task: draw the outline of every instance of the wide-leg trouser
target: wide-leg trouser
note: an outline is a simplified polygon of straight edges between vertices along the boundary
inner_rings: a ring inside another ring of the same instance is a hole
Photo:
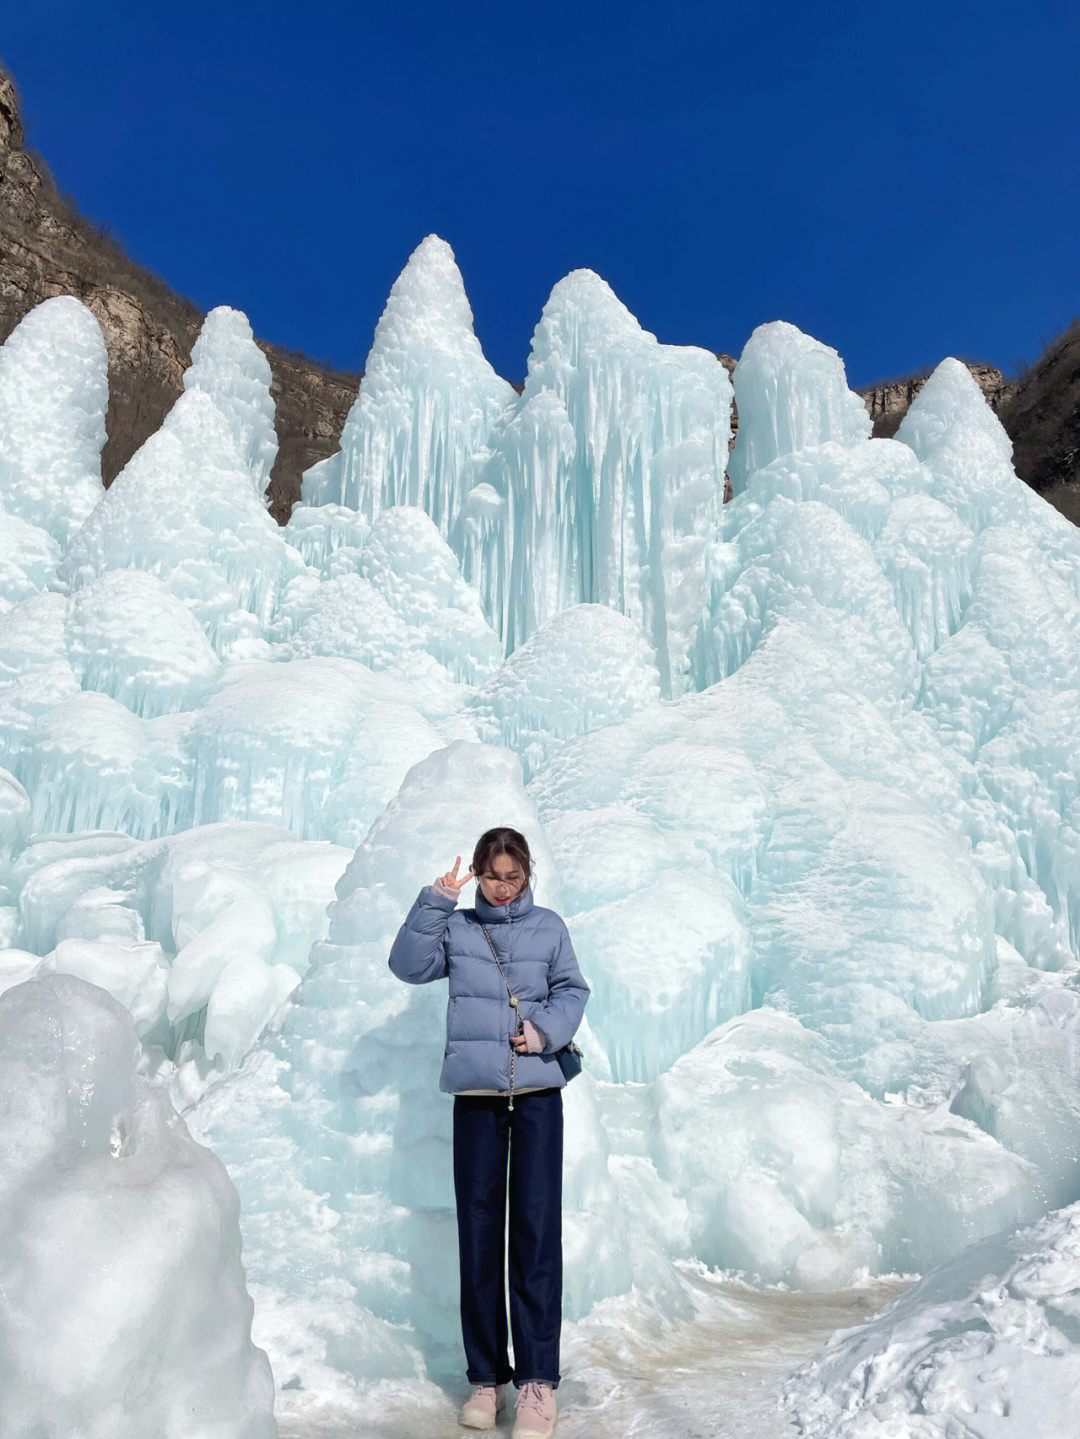
[[[561,1207],[562,1203],[563,1113],[561,1088],[516,1095],[512,1112],[505,1096],[455,1096],[453,1126],[453,1160],[459,1243],[461,1326],[470,1384],[545,1382],[558,1388],[562,1287]],[[509,1159],[509,1303],[514,1365],[508,1359],[505,1284],[505,1244]]]

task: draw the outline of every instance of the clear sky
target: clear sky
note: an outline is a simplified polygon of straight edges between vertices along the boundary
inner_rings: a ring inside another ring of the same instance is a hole
[[[361,369],[389,287],[420,239],[434,231],[451,243],[464,277],[481,343],[495,368],[511,380],[523,378],[532,331],[551,286],[572,268],[592,267],[660,340],[738,353],[755,325],[782,317],[840,350],[853,385],[906,372],[952,354],[989,360],[1012,372],[1080,313],[1080,8],[1074,0],[797,4],[785,0],[501,3],[291,3],[35,2],[5,7],[0,54],[20,90],[28,139],[86,215],[113,231],[131,255],[205,308],[223,302],[245,310],[259,336],[349,369]]]

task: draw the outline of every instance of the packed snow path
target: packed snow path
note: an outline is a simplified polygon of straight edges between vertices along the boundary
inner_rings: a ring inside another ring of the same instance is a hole
[[[586,1322],[563,1326],[563,1377],[558,1393],[558,1439],[597,1439],[598,1434],[626,1439],[797,1439],[799,1428],[781,1406],[781,1386],[795,1368],[817,1351],[835,1330],[863,1323],[878,1309],[909,1287],[909,1280],[877,1280],[863,1288],[831,1293],[808,1294],[779,1289],[759,1289],[694,1266],[681,1266],[680,1277],[697,1315],[655,1334],[656,1318],[625,1299],[604,1302]],[[378,1398],[387,1411],[380,1416],[375,1406],[363,1417],[341,1415],[296,1391],[279,1393],[276,1408],[280,1439],[458,1439],[470,1432],[458,1425],[455,1413],[469,1391],[464,1380],[443,1399],[422,1406],[408,1389],[385,1389]],[[496,1433],[508,1434],[512,1428],[515,1391],[512,1385]]]

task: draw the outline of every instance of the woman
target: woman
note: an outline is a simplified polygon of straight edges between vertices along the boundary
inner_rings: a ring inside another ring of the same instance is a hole
[[[459,855],[452,869],[420,892],[392,946],[389,963],[395,976],[414,984],[449,978],[446,1041],[439,1088],[454,1094],[453,1165],[459,1241],[461,1324],[471,1395],[460,1414],[461,1424],[477,1429],[493,1429],[511,1377],[518,1391],[514,1439],[536,1439],[554,1433],[559,1369],[562,1277],[561,1206],[564,1077],[556,1052],[576,1033],[590,992],[580,972],[564,921],[553,911],[533,903],[531,855],[523,835],[510,827],[487,830],[477,843],[469,871],[458,880]],[[504,1280],[508,1158],[509,1162],[509,1293],[514,1365],[509,1364]],[[474,876],[479,881],[473,909],[454,910],[461,890]]]

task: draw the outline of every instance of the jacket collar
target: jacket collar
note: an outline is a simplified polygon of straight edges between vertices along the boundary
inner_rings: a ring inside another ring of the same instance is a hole
[[[474,896],[474,910],[479,920],[483,923],[505,922],[512,918],[517,919],[524,916],[533,908],[534,901],[530,883],[509,904],[493,906],[484,897],[478,884]]]

